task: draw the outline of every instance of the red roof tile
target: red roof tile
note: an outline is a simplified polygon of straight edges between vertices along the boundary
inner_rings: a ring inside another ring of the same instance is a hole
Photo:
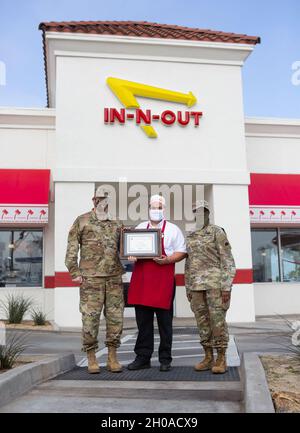
[[[203,41],[233,43],[252,44],[260,43],[260,38],[255,36],[250,36],[242,34],[229,33],[207,29],[190,28],[181,26],[155,23],[139,21],[71,21],[69,22],[44,22],[39,25],[39,29],[45,31],[72,33],[83,33],[103,35],[112,35],[123,36],[156,38],[189,40],[196,41]]]

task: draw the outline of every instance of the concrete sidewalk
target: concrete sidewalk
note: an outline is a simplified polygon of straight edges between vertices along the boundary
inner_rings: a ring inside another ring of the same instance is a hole
[[[155,349],[152,359],[152,370],[143,370],[140,379],[133,379],[135,372],[126,371],[126,366],[134,356],[134,347],[136,335],[135,328],[125,337],[119,351],[119,358],[124,367],[123,373],[115,374],[108,380],[101,380],[105,372],[107,353],[106,348],[99,349],[97,356],[101,366],[99,375],[88,375],[85,368],[77,369],[78,375],[71,371],[69,377],[63,376],[40,384],[22,396],[7,404],[0,409],[0,413],[33,412],[62,413],[66,412],[71,413],[77,412],[86,413],[142,412],[149,413],[208,413],[237,413],[242,411],[242,384],[237,373],[233,378],[230,373],[226,373],[227,379],[223,376],[215,377],[210,371],[206,377],[206,372],[194,373],[194,377],[190,380],[189,375],[193,370],[194,363],[198,361],[201,351],[198,334],[189,332],[190,327],[184,327],[184,333],[174,334],[172,371],[176,374],[173,379],[167,374],[159,371],[157,354],[159,335],[155,335]],[[231,365],[239,365],[239,359],[233,337],[231,338],[228,353],[228,360]],[[181,366],[186,367],[185,373],[177,377]],[[80,365],[86,367],[86,360],[84,356]],[[152,381],[153,373],[156,379]]]
[[[201,413],[208,412],[228,412],[233,413],[244,412],[242,402],[230,399],[230,395],[235,396],[240,392],[240,381],[233,384],[223,383],[225,394],[228,388],[227,398],[217,401],[217,393],[223,393],[219,385],[207,382],[203,389],[197,389],[200,393],[196,399],[192,388],[187,393],[185,399],[179,398],[175,391],[176,386],[168,397],[160,398],[149,388],[157,386],[152,381],[138,389],[136,398],[134,392],[135,382],[131,382],[128,386],[120,385],[116,376],[116,380],[109,383],[109,392],[106,391],[108,385],[100,381],[80,381],[52,380],[39,385],[29,392],[7,405],[1,408],[0,412],[88,412],[92,413],[135,412],[160,412],[171,413],[178,412],[182,413],[195,412]],[[230,333],[235,342],[239,355],[249,352],[261,353],[287,351],[283,346],[287,341],[287,336],[290,332],[289,328],[282,318],[276,317],[259,318],[255,323],[234,323],[229,326]],[[81,340],[80,329],[56,332],[34,332],[29,335],[29,339],[32,345],[26,352],[27,354],[74,353],[77,362],[84,361],[86,357],[80,352]],[[198,335],[188,328],[195,328],[195,322],[193,318],[186,319],[174,318],[174,328],[186,328],[185,335],[174,333],[174,365],[192,365],[195,359],[201,352]],[[125,319],[123,338],[128,340],[124,345],[122,359],[127,362],[129,356],[134,356],[133,349],[136,327],[134,319]],[[100,362],[105,365],[105,349],[103,344],[105,336],[104,327],[102,323],[99,334],[99,348],[101,353]],[[231,343],[231,356],[236,357],[236,350]],[[299,320],[300,316],[289,316],[289,320]],[[157,335],[155,347],[157,351],[158,336]],[[113,390],[114,385],[117,389]]]

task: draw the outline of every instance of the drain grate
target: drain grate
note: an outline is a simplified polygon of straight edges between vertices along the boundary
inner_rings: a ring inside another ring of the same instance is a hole
[[[113,373],[109,372],[104,368],[102,368],[100,374],[90,374],[87,372],[87,368],[75,366],[75,368],[54,378],[54,380],[92,380],[131,381],[202,381],[224,382],[231,381],[240,381],[238,367],[229,367],[227,372],[224,374],[214,374],[209,371],[195,372],[191,366],[175,366],[168,372],[160,372],[158,367],[153,367],[149,369],[130,371],[125,368],[121,373]]]

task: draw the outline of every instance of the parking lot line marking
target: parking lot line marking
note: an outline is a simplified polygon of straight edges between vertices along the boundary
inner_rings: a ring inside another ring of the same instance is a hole
[[[96,352],[96,358],[100,358],[103,355],[108,353],[107,347],[104,347],[104,348]],[[76,366],[82,367],[86,367],[88,364],[87,360],[88,359],[84,358],[76,364],[78,365]],[[121,340],[121,344],[131,339],[132,337],[132,335],[125,335]],[[129,353],[131,353],[130,351]]]
[[[179,344],[188,343],[192,343],[199,342],[199,339],[195,339],[191,340],[173,340],[173,344]],[[122,343],[122,347],[125,346],[132,346],[135,344],[133,343]],[[159,344],[159,342],[155,342],[155,344]]]
[[[173,359],[188,358],[198,358],[201,353],[200,354],[196,354],[182,355],[176,355],[172,356]],[[123,365],[127,364],[128,363],[132,362],[132,358],[131,360],[119,360],[119,362]],[[152,356],[151,361],[157,361],[160,359],[157,357],[153,357]],[[98,365],[103,366],[107,365],[105,364],[107,363],[101,363]]]

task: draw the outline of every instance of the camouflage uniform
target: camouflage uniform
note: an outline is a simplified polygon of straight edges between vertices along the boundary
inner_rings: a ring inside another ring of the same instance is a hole
[[[194,312],[199,331],[201,344],[205,347],[222,348],[226,349],[228,342],[228,331],[226,321],[226,313],[229,307],[230,302],[223,304],[222,299],[222,291],[230,291],[235,272],[235,263],[231,252],[231,248],[225,232],[222,228],[211,224],[209,224],[201,229],[188,234],[186,241],[188,257],[185,266],[185,283],[188,297],[190,301],[192,311]]]
[[[83,281],[80,287],[80,311],[82,315],[83,327],[82,331],[83,345],[82,351],[99,348],[97,339],[101,312],[103,307],[106,320],[106,345],[116,347],[120,346],[120,337],[122,332],[123,324],[124,299],[123,294],[122,275],[124,271],[119,258],[118,253],[121,223],[112,219],[98,220],[94,210],[78,217],[73,224],[69,233],[65,263],[73,279],[82,275]],[[78,267],[78,253],[80,247],[80,261]]]

